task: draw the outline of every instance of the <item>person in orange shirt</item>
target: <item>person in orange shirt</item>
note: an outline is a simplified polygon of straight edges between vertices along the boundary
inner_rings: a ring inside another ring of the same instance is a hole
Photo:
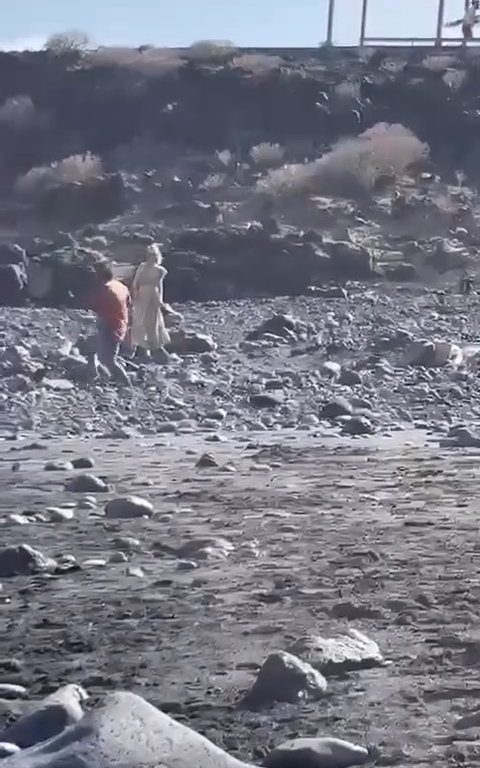
[[[101,262],[95,266],[94,288],[88,302],[88,308],[93,310],[97,316],[97,331],[94,341],[94,347],[89,361],[91,368],[92,379],[96,377],[100,369],[107,373],[109,378],[114,378],[130,386],[130,380],[126,371],[118,359],[119,349],[127,334],[129,323],[130,294],[128,288],[120,281],[114,278],[112,269],[108,263]]]

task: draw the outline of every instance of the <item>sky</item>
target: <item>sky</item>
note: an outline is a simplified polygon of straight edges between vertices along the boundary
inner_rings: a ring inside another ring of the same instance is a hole
[[[86,32],[95,45],[131,45],[186,46],[196,41],[208,39],[229,40],[239,46],[314,47],[325,40],[328,0],[52,0],[3,0],[2,24],[0,32],[0,49],[9,50],[42,47],[49,35],[75,28]],[[437,0],[369,0],[367,36],[435,36]],[[342,45],[354,45],[358,40],[362,0],[336,0],[336,19],[333,42]],[[463,0],[446,0],[446,20],[459,18],[463,12]]]

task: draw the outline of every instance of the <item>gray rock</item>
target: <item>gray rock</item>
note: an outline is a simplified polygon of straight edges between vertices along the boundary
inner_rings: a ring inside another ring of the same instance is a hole
[[[51,572],[56,568],[56,564],[55,560],[45,556],[41,552],[26,544],[7,547],[0,551],[0,578],[6,578],[21,575],[28,575],[45,572]]]
[[[272,409],[276,408],[282,404],[281,400],[275,396],[264,393],[254,394],[250,396],[249,401],[252,406],[258,408],[265,408]]]
[[[342,368],[339,381],[342,384],[346,386],[354,386],[358,385],[362,383],[362,377],[360,373],[354,370],[350,369]]]
[[[25,713],[20,719],[0,732],[0,741],[13,743],[24,749],[45,741],[61,733],[68,726],[79,721],[83,716],[82,702],[89,698],[81,686],[70,684],[62,687],[41,701],[33,704],[30,710]]]
[[[209,453],[204,453],[197,461],[195,466],[199,468],[209,468],[218,467],[219,465],[215,458]]]
[[[332,738],[299,738],[284,743],[280,745],[267,755],[264,764],[267,768],[348,768],[355,765],[363,765],[370,759],[370,752],[365,748],[340,739]]]
[[[176,553],[180,559],[200,560],[221,559],[225,559],[234,549],[233,543],[221,537],[213,537],[211,538],[202,538],[194,539],[186,543],[179,548]]]
[[[48,515],[50,522],[66,522],[74,518],[74,511],[70,508],[49,507],[45,510],[45,514]]]
[[[153,505],[147,500],[137,496],[127,496],[112,499],[105,505],[105,517],[112,519],[124,519],[146,517],[151,517],[154,512]]]
[[[254,684],[243,700],[242,705],[249,709],[255,710],[270,706],[276,702],[284,702],[295,703],[303,699],[318,699],[324,694],[327,688],[327,683],[324,677],[310,665],[287,652],[280,651],[270,654],[264,662]]]
[[[25,698],[27,695],[27,690],[24,686],[15,684],[4,683],[0,683],[0,699],[10,699]]]
[[[320,372],[323,377],[330,379],[335,380],[339,379],[342,370],[340,364],[333,361],[325,361],[320,368]]]
[[[73,468],[73,463],[66,461],[67,462],[61,461],[50,461],[45,464],[44,469],[46,471],[71,471]]]
[[[167,346],[167,351],[173,353],[180,355],[199,354],[216,351],[217,345],[210,336],[194,332],[181,329],[170,330],[170,342]]]
[[[333,638],[325,638],[318,635],[308,635],[301,638],[290,648],[290,652],[307,661],[324,674],[332,674],[361,669],[366,669],[384,665],[384,659],[377,644],[355,629],[350,629],[349,634]]]
[[[0,759],[3,759],[19,752],[20,748],[15,744],[10,743],[6,742],[0,742]]]
[[[351,436],[359,435],[374,434],[375,429],[371,422],[366,418],[362,416],[352,416],[344,421],[342,425],[342,432]]]
[[[121,692],[108,695],[101,706],[85,715],[82,721],[73,725],[64,732],[49,741],[6,759],[4,768],[58,768],[62,766],[81,766],[87,768],[139,768],[250,768],[246,764],[229,755],[202,736],[156,709],[140,697],[130,693]]]
[[[65,486],[65,490],[78,493],[104,493],[110,490],[109,486],[101,479],[91,474],[81,474],[70,479]]]
[[[79,458],[73,459],[71,463],[74,469],[88,469],[94,467],[94,460],[89,457],[77,457]]]
[[[353,408],[349,401],[345,398],[340,396],[329,402],[324,404],[320,411],[319,415],[321,419],[335,419],[339,417],[352,414]]]

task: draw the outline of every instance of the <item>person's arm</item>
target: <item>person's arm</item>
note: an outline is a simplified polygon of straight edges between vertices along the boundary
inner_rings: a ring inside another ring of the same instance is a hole
[[[159,279],[158,286],[160,302],[163,307],[164,301],[164,279],[167,274],[167,270],[162,266],[158,266],[159,274]]]

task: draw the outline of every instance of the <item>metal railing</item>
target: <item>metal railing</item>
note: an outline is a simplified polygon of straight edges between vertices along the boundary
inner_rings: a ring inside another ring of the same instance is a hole
[[[367,45],[410,45],[414,46],[419,44],[438,47],[441,47],[446,44],[450,45],[463,42],[463,38],[443,37],[443,31],[445,11],[445,0],[438,0],[436,31],[435,37],[412,37],[404,38],[384,36],[371,37],[366,35],[367,27],[369,0],[362,0],[361,19],[359,42],[360,47]],[[326,44],[332,46],[333,40],[336,0],[329,0],[327,23],[327,35]],[[478,45],[480,41],[472,40],[468,45]],[[465,10],[469,4],[469,0],[464,0]]]

